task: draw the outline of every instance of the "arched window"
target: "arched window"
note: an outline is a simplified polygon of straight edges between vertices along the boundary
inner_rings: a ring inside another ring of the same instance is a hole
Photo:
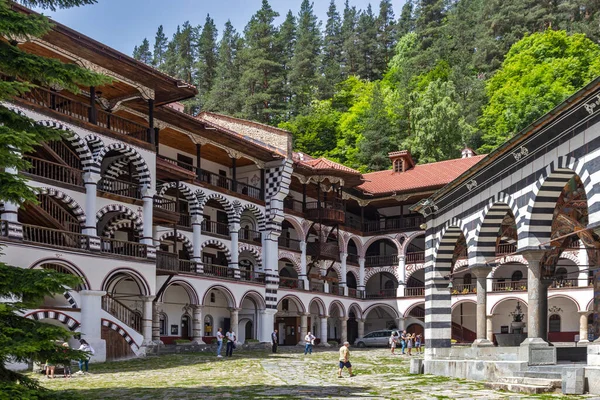
[[[216,301],[216,297],[214,292],[213,291],[210,295],[210,301],[211,303],[215,303]]]
[[[207,314],[204,318],[204,334],[207,336],[212,336],[213,334],[213,319],[211,315]]]
[[[558,314],[554,314],[550,316],[548,328],[549,328],[549,332],[560,332],[561,330],[561,318]]]
[[[471,285],[472,283],[472,275],[469,273],[468,273],[464,275],[463,280],[464,285]]]
[[[160,313],[159,316],[159,325],[160,335],[163,336],[167,335],[167,331],[168,321],[167,315],[164,313]]]
[[[555,274],[556,276],[556,280],[563,280],[567,278],[567,272],[566,268],[562,268],[562,267],[557,269]]]
[[[239,260],[239,265],[241,270],[252,271],[254,270],[254,267],[253,262],[247,259],[241,259],[243,260]]]
[[[282,302],[282,311],[288,311],[289,309],[289,301],[288,299],[284,299]]]
[[[520,271],[518,270],[514,272],[513,273],[511,277],[511,281],[515,282],[518,281],[522,280],[523,276],[523,273]]]

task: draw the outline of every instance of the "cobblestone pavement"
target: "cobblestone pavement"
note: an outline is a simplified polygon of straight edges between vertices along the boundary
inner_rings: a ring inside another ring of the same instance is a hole
[[[408,374],[409,356],[391,355],[387,349],[351,350],[351,359],[355,375],[351,379],[345,371],[343,379],[337,379],[337,351],[318,350],[312,355],[304,356],[299,348],[280,348],[279,354],[258,351],[237,353],[231,358],[218,359],[207,353],[172,355],[93,365],[89,375],[75,375],[73,379],[39,379],[46,387],[78,395],[87,400],[96,399],[285,399],[484,399],[561,398],[560,394],[528,396],[485,389],[481,383],[434,376]]]

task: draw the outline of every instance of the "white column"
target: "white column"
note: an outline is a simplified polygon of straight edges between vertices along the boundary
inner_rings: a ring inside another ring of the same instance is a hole
[[[193,342],[196,344],[205,344],[202,339],[202,331],[203,321],[202,310],[203,310],[201,305],[193,305]]]
[[[343,290],[343,294],[344,296],[348,296],[348,289],[346,280],[347,276],[347,258],[348,254],[346,253],[340,253],[341,271],[341,277],[342,281],[340,282],[340,286]]]
[[[239,337],[238,327],[239,323],[239,309],[237,308],[230,308],[230,324],[232,331],[236,333],[236,337],[240,338]]]
[[[299,278],[302,282],[303,280],[304,290],[309,290],[309,280],[307,276],[307,255],[306,251],[307,247],[307,244],[305,240],[301,240],[299,245],[300,245],[301,254],[300,265],[300,271]]]
[[[150,346],[154,345],[152,338],[153,304],[153,300],[156,296],[142,296],[143,304],[142,332],[144,339],[142,345],[146,346]]]
[[[203,216],[197,215],[192,217],[193,241],[193,250],[192,261],[195,265],[197,273],[203,273],[202,252],[200,247],[202,242],[202,236],[201,227]]]
[[[542,269],[540,265],[540,261],[545,251],[531,251],[523,254],[528,263],[528,274],[527,291],[528,297],[527,302],[528,306],[527,313],[527,331],[528,337],[520,346],[535,345],[542,346],[547,344],[543,339],[543,330],[545,325],[541,320],[543,314],[542,309],[544,301],[539,297],[548,293],[544,290],[541,277]]]
[[[236,279],[240,279],[239,262],[239,254],[238,241],[240,225],[239,223],[231,223],[229,226],[231,246],[231,262],[230,260],[229,268],[233,269],[234,277]]]
[[[320,328],[321,332],[320,333],[320,337],[321,341],[319,346],[324,347],[330,347],[330,346],[327,342],[328,333],[327,330],[327,326],[328,316],[320,316]]]
[[[476,276],[477,286],[476,324],[476,339],[472,345],[477,347],[490,346],[494,345],[487,339],[487,308],[486,310],[487,302],[487,277],[491,271],[491,268],[484,266],[471,268],[471,272]]]
[[[273,309],[267,309],[263,310],[260,310],[260,323],[258,331],[260,336],[259,337],[260,342],[267,343],[271,343],[271,334],[274,328],[275,316],[277,310]],[[284,334],[283,332],[279,335]]]
[[[579,344],[585,344],[589,343],[588,336],[588,311],[581,311],[579,312],[580,324],[580,329],[579,327],[580,335],[580,339],[578,343]]]
[[[162,304],[163,303],[155,302],[153,304],[152,331],[152,339],[154,343],[155,344],[159,345],[164,344],[161,342],[160,333],[160,315],[159,311]]]
[[[363,338],[364,336],[364,326],[365,320],[363,319],[357,319],[358,327],[358,336],[359,338]]]
[[[493,315],[488,315],[486,316],[487,322],[486,326],[487,330],[487,340],[491,342],[493,345]]]
[[[403,255],[399,255],[398,258],[398,267],[399,284],[397,290],[397,297],[404,297],[405,293],[406,283],[406,275],[405,256]]]
[[[86,225],[82,232],[84,234],[92,236],[97,236],[96,217],[96,212],[97,184],[101,177],[100,174],[92,172],[87,172],[83,174],[83,178],[86,192],[85,203]]]
[[[101,298],[107,293],[104,291],[83,290],[79,292],[80,297],[81,315],[81,328],[80,330],[82,338],[86,340],[94,349],[96,353],[92,356],[92,360],[96,362],[102,362],[106,361],[106,346],[105,342],[101,337]]]
[[[300,317],[301,321],[301,326],[300,339],[298,343],[298,345],[305,345],[305,341],[304,338],[306,335],[308,331],[308,316],[311,315],[307,313],[303,313]]]
[[[341,320],[341,344],[343,345],[344,342],[348,341],[347,329],[347,325],[348,317],[343,317],[339,320]]]
[[[153,198],[156,192],[156,191],[146,186],[141,189],[143,204],[143,236],[141,240],[141,243],[153,246],[152,230],[153,224]]]
[[[363,298],[365,293],[365,258],[360,256],[359,261],[359,281],[357,286],[357,290],[361,293],[359,297]]]
[[[406,330],[406,324],[405,319],[404,317],[400,317],[396,319],[397,323],[397,326],[398,330],[403,331],[405,328]]]

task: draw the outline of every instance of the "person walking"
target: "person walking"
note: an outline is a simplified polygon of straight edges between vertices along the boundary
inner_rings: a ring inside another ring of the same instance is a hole
[[[72,377],[71,370],[71,360],[68,355],[70,349],[69,348],[69,344],[66,342],[62,344],[63,348],[64,359],[63,364],[63,377],[66,378],[70,378]]]
[[[350,344],[346,340],[343,344],[339,351],[339,367],[338,378],[342,378],[342,372],[344,367],[348,369],[350,375],[348,376],[353,377],[352,368],[350,361],[350,353],[349,348]]]
[[[85,373],[88,373],[89,369],[89,360],[91,356],[95,354],[95,352],[93,348],[88,344],[88,342],[83,339],[80,339],[80,346],[78,350],[81,351],[85,352],[86,354],[83,358],[79,360],[79,369],[78,374],[83,374],[84,373],[83,368],[85,365]]]
[[[402,354],[403,355],[405,354],[406,344],[406,340],[407,334],[406,330],[403,330],[402,335],[401,333],[400,339]]]
[[[216,333],[217,343],[217,356],[218,358],[222,358],[221,351],[222,351],[223,341],[224,336],[222,332],[222,328],[218,328],[217,335]]]
[[[422,350],[421,348],[422,344],[422,335],[420,334],[418,334],[415,339],[415,348],[418,354],[421,354]]]
[[[308,332],[304,339],[305,341],[305,348],[304,355],[309,354],[313,355],[312,354],[313,346],[314,344],[315,336],[312,335],[311,332]]]
[[[278,343],[278,331],[276,328],[272,333],[271,337],[272,341],[272,353],[277,353]]]
[[[233,351],[235,347],[236,336],[232,329],[230,328],[226,334],[227,339],[226,352],[226,356],[227,356],[231,357],[233,355]]]
[[[398,332],[394,331],[390,337],[389,339],[389,343],[391,348],[391,354],[394,355],[395,353],[395,349],[397,345],[398,341]]]
[[[410,356],[412,355],[411,351],[412,352],[414,336],[414,334],[408,334],[407,337],[407,341],[408,355]]]
[[[50,360],[46,360],[45,367],[45,374],[48,379],[54,379],[55,377],[54,375],[56,366],[54,362]]]

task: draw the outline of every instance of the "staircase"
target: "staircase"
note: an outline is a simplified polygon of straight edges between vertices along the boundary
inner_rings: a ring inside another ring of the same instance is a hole
[[[126,325],[130,327],[140,334],[142,333],[142,317],[141,313],[136,312],[110,295],[108,293],[102,297],[102,301],[101,303],[102,309]]]
[[[22,222],[33,225],[41,226],[69,232],[80,233],[80,224],[79,220],[68,212],[61,203],[50,197],[42,194],[38,199],[38,204],[28,203],[22,218]]]
[[[476,333],[464,327],[457,323],[452,322],[452,339],[456,340],[458,344],[459,343],[471,343],[475,341],[477,337]]]
[[[78,155],[65,143],[61,140],[44,143],[43,142],[39,150],[46,155],[53,161],[55,162],[72,168],[81,169],[81,163]]]
[[[530,394],[537,394],[554,392],[560,390],[562,386],[562,378],[560,373],[552,373],[528,372],[518,372],[512,377],[500,378],[498,382],[490,382],[484,383],[485,387],[495,390],[504,390],[514,392]]]

